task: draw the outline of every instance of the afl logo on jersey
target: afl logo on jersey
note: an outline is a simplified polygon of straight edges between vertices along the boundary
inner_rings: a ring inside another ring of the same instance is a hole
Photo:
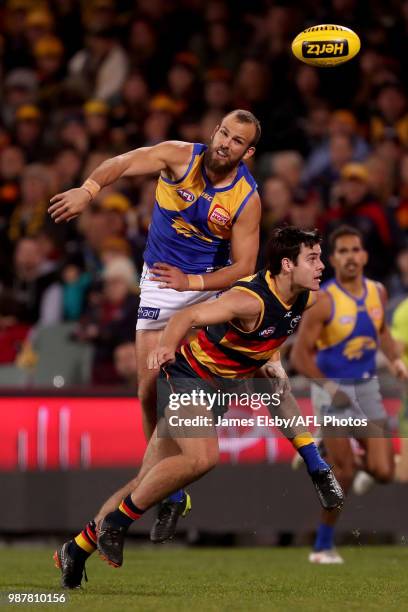
[[[259,336],[264,337],[268,337],[273,334],[276,328],[277,327],[271,326],[259,332]]]
[[[230,214],[224,208],[219,205],[215,204],[215,205],[209,217],[209,221],[217,225],[224,226],[228,224],[231,219]]]
[[[196,199],[195,198],[194,194],[187,190],[181,189],[177,189],[177,194],[186,202],[190,203],[194,201]]]

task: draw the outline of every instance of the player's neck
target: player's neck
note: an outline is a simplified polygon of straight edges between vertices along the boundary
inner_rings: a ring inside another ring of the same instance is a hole
[[[336,279],[339,284],[343,288],[349,293],[355,297],[358,298],[362,297],[365,289],[363,276],[362,275],[350,280],[348,279],[341,279],[340,277],[336,277]]]
[[[206,175],[213,187],[217,188],[221,188],[226,187],[232,183],[236,175],[237,171],[237,167],[235,167],[226,174],[220,174],[210,170],[207,166],[204,166]]]
[[[271,278],[277,294],[281,301],[288,305],[292,305],[295,301],[299,294],[304,289],[294,286],[289,276],[278,275]]]

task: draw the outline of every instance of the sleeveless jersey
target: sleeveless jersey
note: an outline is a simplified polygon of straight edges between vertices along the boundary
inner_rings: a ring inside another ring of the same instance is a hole
[[[203,162],[203,157],[207,147],[202,144],[194,144],[192,157],[186,172],[182,178],[176,181],[172,181],[162,176],[158,179],[155,204],[144,257],[145,262],[151,267],[155,262],[163,262],[176,266],[186,273],[198,274],[212,271],[224,267],[230,263],[230,242],[232,226],[239,216],[248,200],[257,188],[256,183],[243,161],[238,164],[236,176],[230,185],[222,188],[214,188],[208,179]]]
[[[267,362],[283,342],[294,332],[300,321],[304,310],[308,304],[310,291],[303,291],[292,305],[285,304],[280,298],[276,291],[274,281],[269,271],[262,270],[255,275],[239,280],[234,284],[233,288],[250,294],[257,298],[261,304],[262,309],[255,329],[248,332],[240,328],[238,324],[231,321],[210,326],[200,331],[195,339],[182,345],[181,352],[195,372],[202,378],[220,377],[227,378],[248,378],[259,368]]]
[[[354,379],[369,378],[375,374],[375,357],[378,346],[378,335],[384,321],[384,309],[377,285],[373,280],[364,279],[364,295],[359,299],[349,293],[335,280],[328,281],[321,287],[330,296],[332,304],[331,318],[326,322],[317,344],[318,351],[317,358],[317,365],[328,378]]]

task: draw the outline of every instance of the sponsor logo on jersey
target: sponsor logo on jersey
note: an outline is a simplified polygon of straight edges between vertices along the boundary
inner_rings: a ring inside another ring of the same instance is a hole
[[[230,215],[227,210],[226,210],[221,206],[216,204],[211,212],[209,217],[209,221],[217,225],[224,226],[229,223],[231,219]]]
[[[185,202],[192,203],[195,199],[195,197],[193,193],[187,190],[181,189],[176,189],[177,193]]]
[[[259,332],[259,336],[264,337],[268,337],[273,334],[276,329],[276,327],[272,326],[269,327]]]
[[[145,307],[141,306],[138,309],[138,318],[140,319],[144,319],[157,320],[159,316],[160,310],[160,308]]]
[[[302,56],[306,58],[315,57],[323,58],[338,57],[343,57],[348,55],[349,51],[348,41],[345,38],[332,41],[304,41],[302,44]]]
[[[351,315],[344,315],[339,318],[339,323],[343,325],[346,325],[354,322],[355,321],[355,317]]]

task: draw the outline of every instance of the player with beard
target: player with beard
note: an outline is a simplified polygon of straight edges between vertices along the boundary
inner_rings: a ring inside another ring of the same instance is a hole
[[[56,195],[51,199],[50,214],[56,223],[67,222],[77,217],[95,198],[102,188],[121,178],[159,173],[153,215],[144,256],[145,263],[140,283],[141,295],[136,332],[136,351],[139,387],[138,396],[141,403],[145,436],[149,440],[156,426],[156,387],[157,371],[147,369],[147,355],[158,345],[162,331],[173,314],[186,307],[212,298],[221,290],[228,288],[237,280],[254,272],[259,244],[259,227],[261,207],[256,183],[244,162],[253,156],[261,131],[260,123],[252,113],[242,110],[235,110],[225,116],[214,132],[210,145],[171,141],[137,149],[105,161],[94,170],[82,186]],[[178,517],[187,513],[191,506],[190,497],[183,491],[178,491],[160,505],[158,518],[151,531],[151,539],[156,542],[162,542],[173,537]],[[89,524],[72,543],[70,553],[81,556],[94,550],[94,526]],[[119,491],[104,507],[107,513],[117,507],[124,495]]]
[[[329,463],[334,466],[335,473],[344,491],[349,490],[358,469],[363,470],[372,476],[377,482],[386,483],[393,479],[394,460],[391,437],[376,375],[376,353],[380,347],[390,362],[396,377],[406,379],[408,375],[407,369],[400,357],[398,348],[390,333],[384,317],[386,299],[385,288],[379,283],[364,277],[363,272],[367,257],[360,232],[352,227],[341,226],[329,236],[330,262],[335,272],[335,278],[324,284],[314,307],[304,314],[292,352],[292,361],[299,372],[320,383],[312,383],[312,399],[314,410],[318,415],[336,417],[340,419],[367,419],[368,427],[324,427],[323,432],[323,441]],[[323,511],[313,551],[308,558],[312,563],[333,564],[343,563],[343,559],[334,548],[334,529],[340,513]],[[360,459],[353,451],[352,441],[353,437],[366,453]]]

